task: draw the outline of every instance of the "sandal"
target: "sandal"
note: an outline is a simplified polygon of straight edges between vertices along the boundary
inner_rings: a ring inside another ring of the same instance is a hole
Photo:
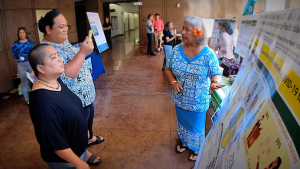
[[[189,161],[194,162],[196,162],[196,160],[193,160],[193,157],[198,156],[198,152],[197,154],[194,152],[193,151],[192,158],[189,158]]]
[[[179,144],[180,148],[180,150],[184,148],[186,149],[182,151],[178,151],[177,149],[178,145],[177,145],[175,150],[176,152],[176,153],[180,154],[184,152],[188,147],[181,144]]]
[[[93,145],[99,144],[105,141],[104,138],[102,139],[98,136],[96,136],[96,141],[93,142],[88,144],[87,147],[88,148]]]
[[[98,157],[96,155],[92,154],[91,156],[87,161],[88,164],[93,165],[97,165],[102,164],[100,163],[102,162],[100,158],[97,162],[94,162],[94,160]]]
[[[25,104],[28,105],[29,105],[29,101],[25,101]]]

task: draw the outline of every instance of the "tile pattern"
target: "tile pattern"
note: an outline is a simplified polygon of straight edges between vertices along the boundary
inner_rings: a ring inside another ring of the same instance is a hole
[[[95,134],[104,136],[106,141],[101,144],[90,147],[89,150],[102,158],[103,163],[99,166],[91,166],[91,168],[113,169],[146,169],[150,168],[161,169],[187,169],[192,167],[194,163],[187,161],[192,151],[186,151],[181,154],[176,154],[175,149],[179,141],[176,131],[176,114],[174,105],[171,98],[171,88],[164,74],[161,70],[164,54],[163,52],[156,52],[158,56],[150,56],[145,54],[147,45],[138,43],[138,28],[134,31],[128,32],[124,35],[113,38],[113,49],[102,53],[103,61],[108,74],[101,74],[94,82],[96,89],[94,131]],[[40,157],[39,147],[34,134],[34,129],[29,115],[29,111],[23,100],[22,96],[15,97],[11,97],[6,100],[0,100],[0,168],[29,168],[33,169],[38,168],[48,168],[46,163]],[[213,112],[209,109],[207,117],[206,134],[212,125],[209,119]],[[108,53],[111,55],[116,65],[114,65]]]

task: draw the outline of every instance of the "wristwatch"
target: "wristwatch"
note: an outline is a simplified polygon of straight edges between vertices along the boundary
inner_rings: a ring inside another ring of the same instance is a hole
[[[211,83],[218,83],[216,84],[220,83],[216,80],[211,80]]]

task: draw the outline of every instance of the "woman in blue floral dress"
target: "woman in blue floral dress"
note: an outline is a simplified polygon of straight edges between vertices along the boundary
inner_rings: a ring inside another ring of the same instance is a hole
[[[225,85],[218,85],[221,80],[221,73],[217,58],[214,53],[209,47],[205,45],[207,40],[206,31],[204,24],[200,18],[196,16],[188,16],[184,21],[182,36],[182,43],[176,46],[171,53],[167,61],[165,74],[170,81],[173,88],[172,95],[173,101],[175,105],[177,117],[177,133],[182,143],[176,147],[176,153],[183,153],[187,148],[195,152],[190,156],[189,160],[195,162],[201,145],[205,138],[205,125],[206,113],[209,107],[210,101],[210,95],[213,90],[221,88]]]

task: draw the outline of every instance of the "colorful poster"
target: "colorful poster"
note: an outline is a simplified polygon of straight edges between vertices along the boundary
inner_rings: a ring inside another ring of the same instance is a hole
[[[102,26],[98,13],[91,12],[87,12],[87,16],[91,27],[91,29],[93,32],[93,36],[97,45],[97,46],[99,53],[100,53],[108,49],[109,48],[104,34]]]
[[[212,47],[216,47],[218,43],[218,37],[220,33],[220,29],[218,27],[218,23],[221,22],[229,22],[231,25],[232,31],[233,29],[233,34],[230,36],[234,37],[235,29],[237,26],[237,20],[235,19],[225,19],[217,18],[219,19],[215,19],[214,22],[213,28],[211,36],[210,46]]]
[[[235,52],[236,53],[241,56],[244,58],[249,49],[250,42],[251,40],[256,27],[256,24],[259,17],[259,15],[245,15],[247,16],[242,16],[239,33],[236,45]]]
[[[300,8],[294,8],[281,11],[269,12],[261,13],[257,22],[256,28],[248,45],[249,48],[231,91],[225,98],[217,111],[219,115],[214,118],[214,124],[211,130],[203,144],[199,153],[195,168],[200,169],[204,168],[211,169],[238,169],[242,168],[251,169],[300,169],[299,157],[300,151],[300,41]]]

